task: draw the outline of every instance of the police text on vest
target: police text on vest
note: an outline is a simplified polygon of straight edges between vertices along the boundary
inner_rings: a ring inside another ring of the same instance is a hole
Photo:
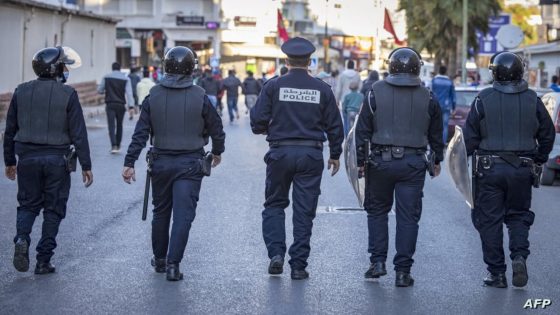
[[[279,95],[279,101],[295,102],[299,102],[319,104],[320,102],[320,91],[316,90],[305,89],[285,88],[280,88]]]

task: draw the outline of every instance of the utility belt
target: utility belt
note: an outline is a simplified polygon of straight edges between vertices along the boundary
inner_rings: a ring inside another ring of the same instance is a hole
[[[371,151],[373,156],[381,156],[383,161],[390,161],[394,158],[395,159],[402,159],[406,155],[423,155],[427,152],[425,148],[414,148],[398,146],[374,146]]]
[[[512,154],[502,154],[498,155],[490,154],[477,154],[476,151],[473,155],[473,177],[478,178],[483,177],[482,169],[487,170],[492,169],[495,164],[507,164],[517,169],[521,167],[530,167],[533,178],[533,187],[538,188],[540,185],[540,179],[542,172],[542,165],[537,163],[532,159],[527,157],[522,157]]]
[[[189,157],[196,158],[200,164],[201,170],[204,176],[211,176],[211,170],[213,158],[213,153],[209,152],[204,153],[201,158],[199,152],[183,153],[176,152],[178,153],[165,152],[157,151],[150,147],[146,155],[146,161],[148,165],[148,173],[150,176],[152,166],[154,161],[163,156],[185,156],[185,155]]]
[[[323,149],[323,142],[314,140],[281,140],[277,141],[270,141],[269,143],[269,147],[274,148],[282,146],[300,146],[311,147],[321,149]]]

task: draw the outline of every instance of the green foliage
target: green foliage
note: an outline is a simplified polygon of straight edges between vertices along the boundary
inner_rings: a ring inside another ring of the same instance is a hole
[[[503,12],[511,14],[512,24],[519,26],[525,34],[524,45],[534,44],[538,42],[538,37],[536,27],[529,24],[528,21],[531,15],[538,15],[540,14],[539,10],[537,6],[524,6],[519,4],[515,4],[508,6],[504,6],[502,1]]]
[[[463,2],[460,0],[399,0],[399,10],[406,10],[408,40],[410,45],[420,50],[427,49],[429,52],[446,59],[457,53],[457,41],[460,40],[462,33],[462,8]],[[478,44],[475,30],[478,29],[484,32],[488,31],[488,17],[495,15],[500,11],[500,3],[496,0],[469,0],[468,15],[468,46],[477,48]]]

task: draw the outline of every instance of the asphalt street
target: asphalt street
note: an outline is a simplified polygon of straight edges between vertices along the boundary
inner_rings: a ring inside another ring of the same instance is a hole
[[[252,135],[247,117],[243,116],[232,125],[223,118],[227,136],[223,162],[203,183],[197,214],[182,265],[185,280],[173,283],[166,281],[163,275],[154,273],[150,265],[151,252],[150,223],[140,220],[145,174],[144,153],[137,165],[137,182],[127,186],[120,177],[125,153],[111,156],[104,115],[88,121],[90,142],[92,149],[94,183],[88,190],[82,186],[80,172],[72,174],[73,184],[66,218],[61,225],[56,253],[53,260],[58,272],[45,276],[36,276],[32,272],[18,273],[12,266],[13,244],[16,216],[16,184],[1,176],[0,182],[0,314],[520,314],[525,313],[560,314],[560,186],[540,188],[533,193],[533,207],[536,217],[530,236],[532,254],[529,258],[529,285],[522,289],[495,289],[481,286],[485,273],[479,237],[471,222],[469,209],[454,188],[445,170],[440,178],[426,180],[419,238],[412,273],[416,281],[412,288],[395,288],[391,261],[394,251],[394,215],[390,219],[390,247],[387,276],[373,282],[364,281],[363,274],[368,266],[366,214],[362,211],[335,210],[356,207],[357,202],[343,168],[334,178],[325,169],[318,212],[314,225],[311,256],[309,262],[310,280],[291,281],[287,262],[282,277],[272,277],[267,274],[268,259],[261,233],[261,214],[264,197],[265,165],[262,158],[268,147],[264,137]],[[552,299],[552,305],[543,310],[522,309],[527,299]],[[42,218],[38,218],[32,236],[32,268],[35,262],[34,251],[38,238]],[[123,147],[128,145],[135,124],[126,120]],[[287,208],[287,228],[291,230],[291,208]],[[511,282],[511,269],[507,278]]]

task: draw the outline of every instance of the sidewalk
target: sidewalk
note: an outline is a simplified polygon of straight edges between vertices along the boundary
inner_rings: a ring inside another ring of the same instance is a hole
[[[102,105],[82,107],[83,112],[87,127],[91,127],[95,128],[98,123],[99,116],[104,115],[105,113],[105,104]],[[5,120],[0,122],[0,143],[4,138],[4,133],[6,124]]]

